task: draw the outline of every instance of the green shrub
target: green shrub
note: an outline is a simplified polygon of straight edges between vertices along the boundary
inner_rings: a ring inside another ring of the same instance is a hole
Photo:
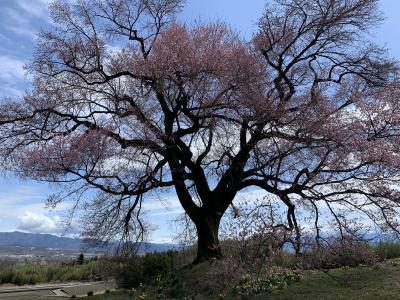
[[[8,270],[11,269],[15,268],[18,262],[16,260],[12,259],[0,259],[0,271]]]
[[[173,299],[181,299],[185,297],[188,293],[187,289],[183,286],[182,282],[178,280],[176,280],[172,282],[172,285],[169,291],[169,296]]]
[[[47,276],[46,269],[38,264],[32,263],[28,263],[28,264],[12,269],[5,270],[0,272],[0,283],[4,284],[5,283],[12,283],[18,285],[35,284],[47,281]]]
[[[131,259],[121,262],[115,264],[113,272],[116,280],[117,286],[120,288],[129,289],[138,287],[143,281],[143,266],[141,262],[141,258],[136,259]]]
[[[276,255],[272,257],[272,264],[280,267],[287,268],[293,268],[297,266],[298,264],[298,259],[295,254],[283,251],[277,255]]]
[[[393,258],[399,258],[400,256],[400,245],[399,243],[389,242],[381,242],[371,247],[374,249],[380,260],[392,259]]]
[[[143,259],[143,276],[147,279],[151,279],[155,278],[159,275],[163,275],[168,274],[174,270],[174,256],[173,251],[169,253],[154,253],[146,254]]]
[[[320,245],[315,245],[299,257],[299,263],[302,269],[333,269],[346,266],[349,267],[356,267],[360,265],[374,266],[379,259],[377,254],[370,244],[365,241],[356,239],[350,236],[346,236],[342,237],[333,237],[324,240],[326,242]]]
[[[235,290],[239,295],[244,295],[248,296],[250,295],[268,292],[275,289],[282,289],[294,282],[298,281],[303,277],[299,271],[295,271],[278,267],[273,267],[268,273],[263,275],[259,277],[254,278],[248,274],[244,275],[238,284],[236,285]]]

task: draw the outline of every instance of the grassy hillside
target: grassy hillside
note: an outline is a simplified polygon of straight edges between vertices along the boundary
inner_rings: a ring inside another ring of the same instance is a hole
[[[302,299],[323,299],[330,300],[361,299],[365,300],[370,299],[400,299],[400,267],[389,264],[385,264],[374,268],[367,267],[345,268],[331,270],[327,273],[320,271],[309,271],[305,272],[304,277],[301,281],[290,286],[280,291],[276,290],[270,295],[258,295],[252,299],[283,299],[287,300]]]
[[[92,300],[110,300],[153,299],[253,299],[302,300],[316,299],[331,300],[347,300],[351,299],[368,300],[400,299],[400,266],[399,262],[394,260],[379,264],[375,267],[358,266],[360,267],[334,269],[327,272],[323,271],[303,271],[303,278],[298,282],[293,283],[284,288],[261,294],[248,296],[241,296],[236,294],[232,291],[228,293],[211,295],[206,291],[199,289],[199,285],[191,285],[186,296],[178,297],[172,297],[167,294],[157,293],[156,286],[145,287],[137,289],[133,292],[115,292],[91,297]],[[199,269],[204,269],[210,266],[205,264],[203,267],[199,267],[195,270],[185,272],[185,278],[183,284],[195,281],[207,280],[204,278],[194,278],[199,275]],[[164,288],[166,290],[172,286]]]
[[[187,299],[299,299],[303,300],[314,299],[400,299],[400,244],[387,242],[376,244],[355,241],[316,248],[298,255],[283,250],[268,256],[262,247],[253,248],[249,247],[241,248],[239,243],[229,245],[236,247],[226,247],[226,255],[224,260],[214,260],[198,265],[188,265],[193,259],[195,247],[182,251],[170,251],[162,253],[153,253],[130,258],[113,257],[85,260],[80,264],[77,260],[58,264],[27,263],[12,267],[8,264],[3,264],[3,271],[0,267],[0,283],[7,284],[12,283],[20,285],[52,281],[114,279],[121,291],[98,296],[90,296],[93,300],[114,299]]]

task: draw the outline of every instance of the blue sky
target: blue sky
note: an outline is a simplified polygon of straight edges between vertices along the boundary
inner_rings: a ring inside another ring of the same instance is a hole
[[[29,81],[23,69],[24,64],[28,62],[34,49],[35,33],[51,24],[47,12],[47,0],[0,0],[0,99],[7,97],[17,97],[30,87]],[[0,178],[0,231],[6,231],[21,230],[30,232],[62,234],[65,232],[62,222],[71,204],[66,202],[53,211],[44,208],[44,200],[53,192],[52,187],[30,181],[22,181],[8,174]],[[222,20],[230,24],[245,37],[250,37],[255,28],[256,23],[263,10],[265,0],[188,0],[181,16],[181,20]],[[176,231],[176,227],[171,221],[182,212],[173,194],[167,195],[165,204],[155,199],[147,203],[146,207],[149,220],[156,228],[150,239],[157,242],[168,242]],[[400,59],[400,0],[383,0],[381,5],[386,17],[384,24],[373,32],[371,38],[379,44],[387,47],[391,56]],[[75,233],[73,228],[69,233]]]

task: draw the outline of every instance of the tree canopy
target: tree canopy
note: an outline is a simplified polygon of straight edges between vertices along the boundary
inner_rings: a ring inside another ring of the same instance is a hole
[[[174,191],[181,205],[196,227],[198,239],[197,262],[222,255],[219,244],[218,231],[221,219],[239,192],[255,186],[276,197],[287,211],[287,222],[275,225],[294,235],[295,250],[300,251],[301,227],[295,215],[300,211],[312,217],[316,239],[320,238],[321,206],[328,210],[342,235],[349,230],[345,211],[356,211],[381,230],[399,233],[398,217],[399,201],[399,101],[398,63],[387,55],[387,51],[368,40],[369,31],[383,21],[377,0],[277,0],[267,4],[253,37],[247,41],[222,22],[186,24],[175,20],[184,2],[177,0],[95,0],[63,1],[53,1],[49,7],[54,27],[40,33],[34,58],[28,65],[35,86],[20,99],[4,99],[0,106],[0,150],[6,168],[28,178],[65,185],[50,201],[53,205],[72,197],[84,202],[88,214],[86,235],[95,238],[123,236],[128,239],[138,239],[147,227],[141,216],[142,203],[158,192]]]

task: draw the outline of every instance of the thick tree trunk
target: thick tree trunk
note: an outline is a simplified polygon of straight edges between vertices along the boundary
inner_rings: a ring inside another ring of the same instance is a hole
[[[210,216],[203,216],[197,219],[195,223],[197,229],[198,241],[197,256],[193,263],[195,264],[199,263],[215,258],[219,259],[222,258],[222,253],[219,241],[218,236],[219,227],[222,214],[214,214]]]

